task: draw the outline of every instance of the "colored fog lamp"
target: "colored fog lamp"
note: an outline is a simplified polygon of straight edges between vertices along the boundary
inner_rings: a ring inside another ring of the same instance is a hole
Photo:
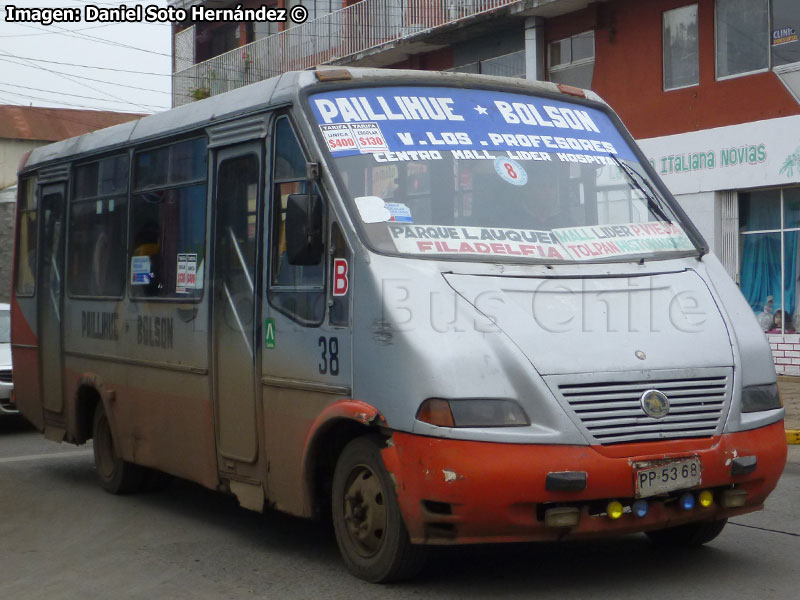
[[[682,509],[687,511],[692,510],[695,506],[695,499],[692,494],[687,492],[681,496],[679,501]]]
[[[703,508],[707,508],[712,505],[714,501],[712,492],[708,490],[703,490],[699,495],[698,499],[699,503]]]
[[[623,507],[621,503],[617,501],[612,501],[608,503],[606,511],[609,517],[610,518],[615,520],[620,518],[623,513]]]
[[[642,518],[646,516],[649,510],[649,506],[647,501],[641,499],[634,502],[632,506],[632,511],[637,517]]]

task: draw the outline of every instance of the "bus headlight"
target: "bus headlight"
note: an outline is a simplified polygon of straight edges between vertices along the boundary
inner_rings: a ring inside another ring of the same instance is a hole
[[[777,384],[770,384],[766,385],[751,386],[742,388],[742,396],[741,409],[742,413],[749,413],[761,411],[778,409],[783,407],[779,397]]]
[[[530,425],[530,421],[522,408],[516,401],[507,399],[463,399],[451,400],[431,398],[424,401],[420,406],[416,416],[417,420],[438,426],[447,427],[501,427],[524,426]]]

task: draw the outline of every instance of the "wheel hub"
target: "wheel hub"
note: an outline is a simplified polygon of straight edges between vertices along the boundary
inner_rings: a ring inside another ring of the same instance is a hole
[[[360,555],[367,557],[372,556],[377,553],[381,546],[386,526],[386,508],[384,502],[384,493],[379,478],[370,468],[364,465],[360,465],[354,469],[348,481],[345,493],[344,514],[347,533]]]

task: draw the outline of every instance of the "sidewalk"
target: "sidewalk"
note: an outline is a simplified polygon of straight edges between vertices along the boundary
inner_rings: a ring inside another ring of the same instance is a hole
[[[779,376],[778,381],[780,396],[786,411],[785,423],[785,427],[787,431],[787,441],[791,444],[800,444],[800,377],[795,377]]]

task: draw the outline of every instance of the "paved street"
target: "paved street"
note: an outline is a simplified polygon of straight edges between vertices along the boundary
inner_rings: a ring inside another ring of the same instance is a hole
[[[438,551],[421,578],[408,584],[378,587],[352,578],[342,567],[330,527],[271,512],[263,516],[240,509],[232,499],[181,481],[163,492],[122,497],[107,495],[96,485],[90,448],[53,444],[18,422],[0,421],[0,530],[3,598],[29,599],[188,598],[195,600],[217,598],[482,598],[493,596],[546,599],[615,598],[793,598],[800,575],[800,446],[790,447],[790,464],[764,512],[737,518],[717,540],[704,549],[678,552],[653,549],[641,534],[602,542],[461,548]]]

